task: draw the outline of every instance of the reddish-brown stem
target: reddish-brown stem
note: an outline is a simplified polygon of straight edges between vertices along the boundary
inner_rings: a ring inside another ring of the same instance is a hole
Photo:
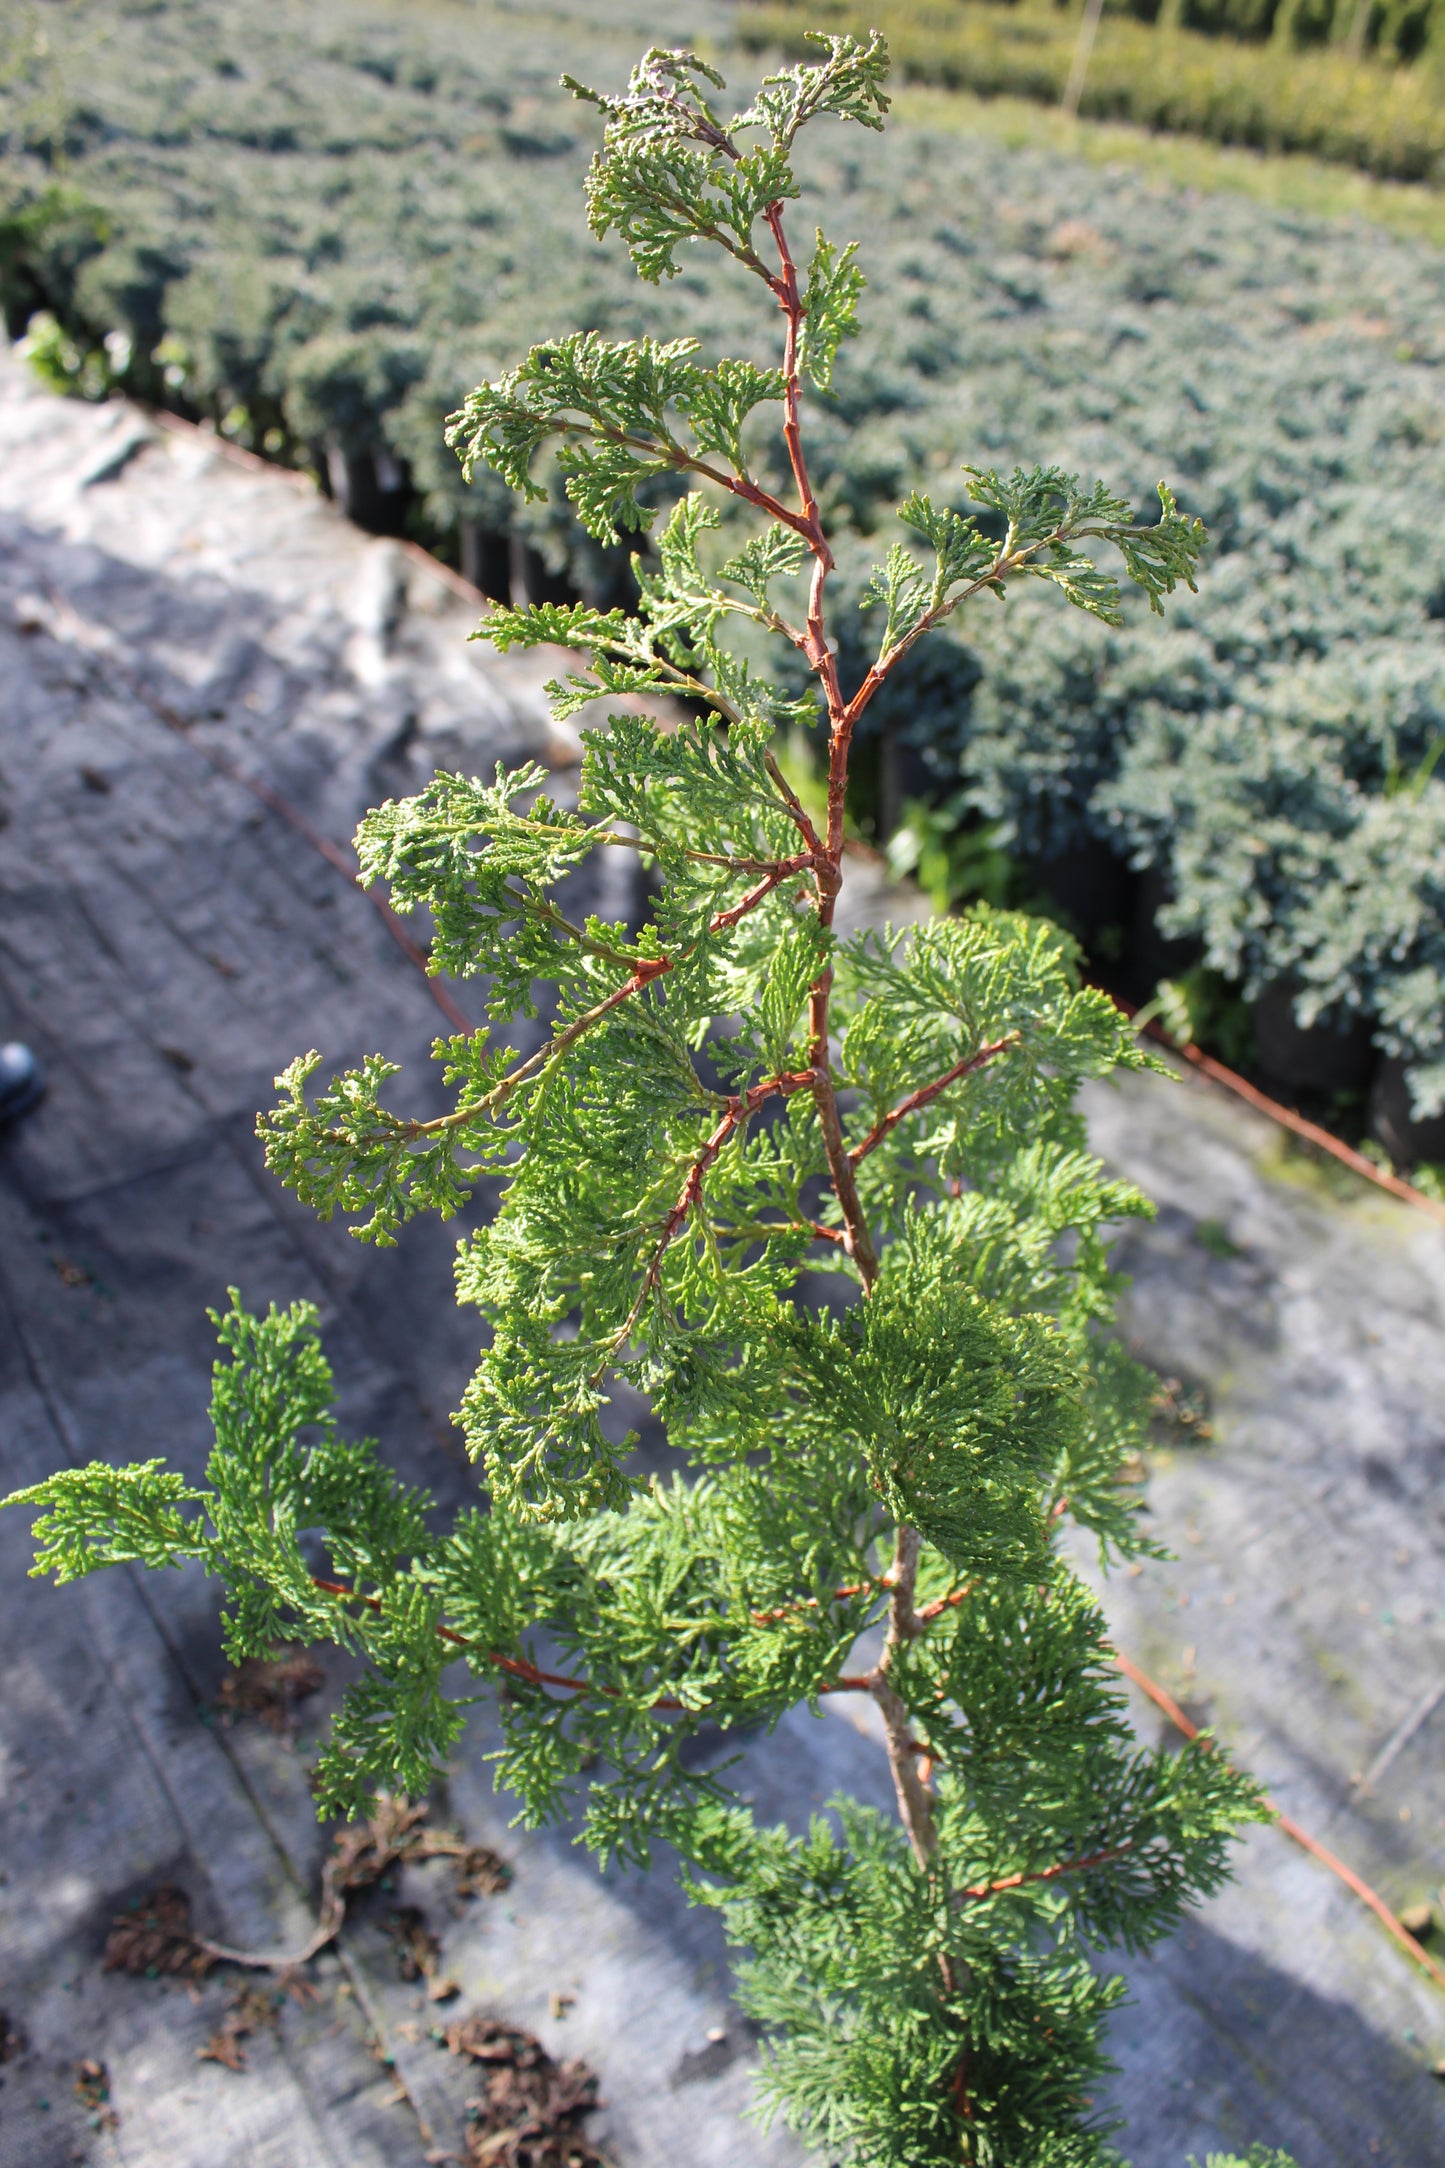
[[[704,1177],[736,1130],[772,1095],[787,1096],[812,1084],[812,1071],[808,1070],[768,1079],[728,1101],[725,1114],[691,1165],[677,1201],[664,1224],[657,1252],[647,1274],[647,1284],[654,1284],[663,1253],[676,1236],[701,1194]]]
[[[705,465],[693,463],[697,471],[722,482],[731,492],[809,539],[811,535],[808,523],[746,477],[730,477]]]
[[[486,1648],[438,1621],[434,1627],[438,1637],[453,1645],[484,1657],[486,1661],[531,1685],[555,1687],[579,1694],[599,1693],[615,1698],[619,1695],[619,1689],[570,1676],[543,1671],[526,1660],[495,1649]],[[383,1606],[380,1598],[318,1576],[311,1576],[312,1583],[318,1590],[360,1603],[379,1613]],[[648,1705],[652,1710],[679,1712],[687,1705],[679,1701],[663,1697]]]
[[[811,543],[816,523],[793,511],[745,475],[734,474],[687,453],[680,445],[641,436],[597,422],[572,422],[556,418],[552,425],[558,435],[589,437],[632,449],[666,462],[684,472],[695,473],[721,487],[800,534]],[[769,281],[775,293],[779,291],[778,282]]]
[[[833,563],[832,554],[823,534],[802,444],[800,408],[801,394],[799,355],[805,314],[794,264],[783,224],[781,201],[770,204],[765,215],[779,255],[781,273],[772,286],[786,319],[784,374],[786,381],[784,401],[784,435],[798,497],[801,521],[825,578]],[[818,618],[816,634],[820,648],[819,669],[827,650]],[[810,629],[814,624],[814,610],[810,604]]]
[[[1002,1053],[1020,1043],[1020,1033],[1014,1031],[954,1064],[945,1074],[905,1097],[898,1106],[880,1120],[848,1155],[854,1166],[870,1152],[905,1118],[928,1104],[953,1084],[982,1068]]]
[[[894,1561],[890,1574],[889,1621],[882,1658],[868,1678],[869,1688],[883,1718],[887,1749],[902,1820],[918,1865],[927,1872],[938,1842],[932,1796],[918,1766],[918,1746],[910,1734],[907,1707],[888,1676],[898,1650],[916,1638],[923,1627],[914,1601],[921,1543],[917,1529],[901,1523],[896,1532]]]
[[[648,1298],[657,1287],[665,1255],[701,1197],[704,1178],[735,1131],[772,1096],[787,1097],[810,1086],[814,1080],[811,1069],[768,1078],[726,1101],[724,1115],[690,1166],[678,1198],[667,1217],[627,1319],[611,1343],[612,1354],[624,1345],[640,1318]]]
[[[626,981],[509,1072],[483,1099],[432,1121],[405,1123],[405,1134],[411,1137],[427,1136],[474,1121],[479,1115],[503,1104],[515,1089],[537,1073],[620,1005],[674,968],[678,958],[665,954],[640,960]],[[786,880],[817,863],[812,850],[774,864],[763,879],[752,887],[735,907],[715,913],[708,923],[709,936],[734,925]]]
[[[902,1523],[896,1532],[894,1561],[888,1576],[890,1591],[889,1623],[884,1658],[885,1666],[892,1652],[917,1637],[920,1630],[920,1620],[915,1601],[917,1577],[921,1551],[921,1539],[917,1529]]]
[[[1265,1798],[1282,1832],[1321,1862],[1376,1914],[1391,1936],[1444,1987],[1445,1971],[1410,1933],[1381,1897],[1341,1859]],[[907,1762],[927,1815],[922,1827],[932,1831],[932,1804],[913,1758],[928,1753],[927,1745],[909,1735],[904,1705],[879,1671],[822,1683],[817,1693],[868,1692],[880,1703],[888,1733],[891,1762],[896,1744],[900,1759]],[[532,1686],[548,1686],[578,1694],[599,1693],[616,1698],[620,1689],[545,1671],[525,1660],[479,1644],[438,1621],[434,1631],[447,1643],[483,1656],[489,1663]],[[1025,1883],[1048,1881],[1112,1861],[1128,1851],[1128,1845],[965,1889],[962,1894],[974,1902]],[[1155,1703],[1187,1740],[1198,1740],[1201,1731],[1169,1693],[1125,1656],[1114,1651],[1114,1664]],[[319,1591],[381,1611],[382,1599],[320,1576],[310,1577]],[[968,1595],[967,1587],[912,1613],[921,1622]],[[648,1704],[652,1711],[682,1713],[688,1705],[667,1696]],[[903,1817],[917,1857],[920,1845],[907,1812]],[[861,1592],[866,1583],[835,1592],[839,1597]],[[941,1960],[950,1983],[954,1968],[946,1957]]]
[[[803,835],[816,866],[826,862],[825,848],[807,811],[784,775],[772,751],[765,753],[765,763],[768,773],[786,804],[795,824]]]
[[[832,979],[831,970],[823,974],[812,995],[814,1097],[831,1178],[843,1214],[847,1251],[858,1271],[866,1294],[870,1292],[878,1274],[878,1259],[866,1221],[843,1134],[833,1083],[827,1068],[827,1005]]]
[[[716,933],[734,925],[776,888],[790,878],[813,864],[813,853],[802,853],[789,860],[781,861],[747,892],[738,904],[726,911],[717,913],[709,922],[709,934]]]
[[[973,1591],[974,1584],[968,1583],[942,1597],[933,1600],[918,1609],[916,1615],[921,1624],[926,1625],[946,1611],[962,1603]]]
[[[825,583],[834,560],[822,528],[802,441],[800,347],[805,311],[783,223],[781,201],[769,205],[766,216],[778,252],[780,272],[768,281],[786,320],[784,363],[784,436],[799,503],[799,514],[787,522],[806,538],[814,560],[804,650],[825,691],[832,729],[826,842],[822,862],[815,865],[819,917],[824,928],[831,927],[839,889],[850,726],[844,723],[844,705],[835,661],[825,633]],[[831,1074],[828,1017],[833,972],[825,968],[810,993],[810,1030],[815,1102],[832,1182],[843,1214],[846,1247],[868,1291],[877,1275],[878,1262],[856,1187],[843,1136]]]
[[[918,1767],[918,1745],[911,1736],[906,1705],[881,1668],[868,1675],[866,1683],[883,1719],[888,1756],[902,1821],[918,1866],[927,1872],[938,1843],[933,1800]]]
[[[974,1584],[970,1583],[915,1609],[914,1615],[920,1630],[948,1610],[962,1603],[973,1592]],[[884,1579],[843,1585],[833,1591],[830,1601],[841,1602],[867,1592],[881,1593],[892,1588],[892,1571]],[[762,1624],[776,1622],[801,1609],[818,1608],[818,1598],[797,1598],[793,1603],[765,1613],[751,1613],[754,1623]]]
[[[1399,1945],[1444,1988],[1445,1968],[1425,1950],[1378,1893],[1337,1856],[1277,1806],[1266,1793],[1263,1800],[1281,1831],[1325,1866],[1372,1911]],[[1120,1672],[1146,1694],[1188,1741],[1200,1740],[1200,1729],[1170,1694],[1117,1649],[1112,1658]],[[1206,1738],[1205,1746],[1214,1744]]]
[[[827,1226],[823,1223],[809,1219],[804,1224],[811,1229],[816,1238],[834,1245],[846,1247],[846,1237],[841,1230]]]
[[[754,1611],[750,1614],[754,1624],[761,1625],[778,1622],[791,1616],[801,1609],[819,1609],[819,1598],[805,1597],[776,1609],[764,1612]],[[864,1593],[881,1589],[885,1584],[873,1580],[840,1586],[833,1591],[829,1601],[838,1602],[845,1601]]]
[[[1108,1864],[1126,1856],[1133,1849],[1130,1843],[1061,1862],[1041,1870],[1015,1873],[992,1882],[967,1887],[959,1894],[972,1901],[976,1901],[1029,1884],[1050,1882],[1065,1876]]]

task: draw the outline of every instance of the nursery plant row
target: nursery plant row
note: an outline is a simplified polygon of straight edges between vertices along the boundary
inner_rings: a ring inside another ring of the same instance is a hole
[[[960,510],[971,502],[960,460],[1046,458],[1147,502],[1161,477],[1210,531],[1196,594],[1178,595],[1162,630],[1131,605],[1117,627],[1038,608],[1027,594],[920,650],[870,708],[851,813],[946,899],[1051,896],[1106,974],[1147,997],[1161,979],[1195,1035],[1361,1120],[1373,1090],[1375,1129],[1400,1163],[1445,1157],[1437,1120],[1445,1106],[1445,542],[1430,511],[1445,485],[1444,259],[1427,246],[1222,196],[1197,200],[1133,174],[902,125],[883,136],[826,134],[801,157],[800,225],[867,240],[870,310],[839,355],[813,467],[850,596],[901,534],[891,509],[917,483]],[[742,272],[692,263],[646,298],[585,231],[577,186],[589,155],[584,121],[556,89],[554,37],[499,6],[449,12],[298,4],[280,22],[254,0],[177,0],[137,12],[76,5],[45,47],[23,46],[0,82],[0,278],[9,326],[53,383],[97,397],[116,389],[168,402],[275,458],[311,467],[364,524],[414,533],[500,596],[519,590],[613,603],[632,593],[627,553],[584,535],[553,474],[541,500],[521,506],[484,472],[468,485],[442,442],[444,419],[478,378],[517,360],[537,319],[621,338],[647,328],[720,350]],[[625,0],[569,11],[579,64],[601,77],[631,56],[642,16]],[[735,11],[698,0],[676,31],[717,49],[736,29]]]
[[[1079,111],[1087,115],[1272,151],[1304,152],[1400,179],[1438,181],[1445,172],[1445,83],[1441,76],[1442,14],[1432,0],[1136,0],[1106,7],[1076,92]],[[1005,94],[1057,105],[1068,87],[1079,43],[1081,7],[1041,0],[828,0],[821,10],[808,0],[765,0],[741,11],[741,36],[752,46],[800,53],[806,30],[820,20],[839,30],[877,21],[886,33],[900,73],[910,79],[990,96]]]

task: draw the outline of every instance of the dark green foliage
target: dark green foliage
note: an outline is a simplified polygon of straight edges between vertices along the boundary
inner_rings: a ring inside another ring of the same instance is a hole
[[[1149,1208],[1089,1155],[1074,1100],[1081,1081],[1146,1061],[1119,1012],[1081,980],[1070,939],[1008,910],[841,939],[835,931],[849,744],[870,697],[917,638],[987,588],[980,612],[1040,577],[1088,617],[1117,620],[1119,595],[1094,553],[1111,550],[1149,605],[1192,579],[1202,535],[1162,488],[1159,522],[1140,528],[1114,494],[1050,467],[962,472],[956,507],[910,498],[905,524],[938,554],[926,570],[901,544],[878,578],[867,669],[844,687],[828,643],[830,554],[801,450],[808,323],[817,382],[859,288],[826,240],[800,285],[782,232],[795,131],[809,117],[875,122],[884,106],[879,42],[828,39],[815,66],[769,81],[745,114],[721,121],[701,95],[716,76],[688,55],[649,56],[608,115],[593,215],[624,232],[646,277],[698,240],[721,242],[786,319],[785,369],[696,363],[692,343],[558,338],[471,394],[453,427],[463,454],[525,494],[550,439],[580,518],[599,539],[657,509],[637,493],[666,472],[678,498],[636,574],[639,609],[499,609],[480,629],[506,647],[566,640],[580,660],[553,692],[559,712],[617,690],[687,691],[695,710],[673,728],[628,709],[590,730],[575,809],[553,802],[536,767],[481,780],[447,775],[362,823],[362,874],[430,917],[434,968],[484,978],[496,1017],[548,1015],[542,1043],[524,1057],[480,1033],[437,1043],[453,1105],[424,1123],[382,1104],[399,1072],[379,1054],[317,1088],[318,1055],[293,1063],[260,1127],[270,1168],[307,1200],[384,1242],[419,1208],[453,1213],[485,1170],[500,1198],[457,1247],[457,1295],[481,1311],[485,1343],[460,1413],[484,1499],[448,1526],[337,1426],[312,1312],[222,1317],[206,1485],[189,1489],[156,1465],[65,1473],[13,1500],[38,1510],[38,1568],[66,1580],[108,1561],[201,1562],[225,1583],[227,1649],[238,1658],[286,1637],[341,1642],[363,1659],[316,1771],[322,1808],[354,1811],[381,1785],[419,1792],[444,1765],[471,1696],[450,1667],[505,1684],[499,1773],[534,1822],[581,1807],[587,1843],[638,1864],[669,1842],[745,1953],[740,1993],[768,2032],[767,2099],[805,2133],[859,2165],[1102,2168],[1115,2158],[1082,2090],[1105,2067],[1100,2024],[1120,1989],[1095,1968],[1099,1945],[1146,1946],[1219,1882],[1234,1831],[1264,1811],[1257,1790],[1204,1741],[1173,1758],[1133,1743],[1100,1612],[1069,1563],[1070,1524],[1109,1558],[1150,1548],[1118,1475],[1144,1424],[1147,1382],[1109,1336],[1115,1291],[1103,1228]],[[903,1826],[842,1800],[805,1834],[757,1826],[699,1736],[763,1731],[834,1692],[871,1693],[885,1725]],[[559,897],[585,854],[626,843],[655,873],[653,908],[643,929],[568,918]],[[806,714],[827,724],[831,783],[816,826],[771,749]],[[605,1417],[625,1382],[665,1423],[674,1474],[645,1478]],[[743,465],[744,438],[781,399],[794,483],[777,497]],[[811,664],[811,686],[774,687],[755,667],[763,636]]]
[[[951,1782],[940,1786],[939,1844],[927,1874],[920,1872],[897,1825],[853,1804],[839,1804],[837,1833],[820,1819],[803,1838],[773,1831],[719,1845],[718,1882],[696,1885],[702,1898],[721,1907],[731,1936],[754,1954],[740,1969],[739,2000],[768,2030],[763,2093],[830,2155],[885,2168],[954,2168],[966,2132],[964,2160],[1080,2168],[1109,2158],[1096,2131],[1080,2126],[1076,2086],[1101,2076],[1100,2023],[1121,1989],[1086,1964],[1080,1937],[1158,1932],[1177,1919],[1182,1894],[1222,1879],[1217,1819],[1248,1804],[1219,1758],[1202,1753],[1130,1765],[1115,1800],[1078,1796],[1052,1820],[1049,1857],[1003,1835],[1009,1820],[994,1796],[981,1814]],[[1060,1865],[1083,1861],[1093,1898],[1080,1906]],[[1018,1826],[1041,1827],[1033,1807],[1017,1801]]]

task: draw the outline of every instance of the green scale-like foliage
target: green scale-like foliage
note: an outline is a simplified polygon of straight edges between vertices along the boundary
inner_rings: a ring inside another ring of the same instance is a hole
[[[587,1842],[640,1864],[666,1838],[743,1952],[739,1993],[768,2033],[764,2104],[854,2163],[1082,2168],[1114,2158],[1083,2094],[1104,2065],[1100,2025],[1119,1993],[1088,1952],[1152,1941],[1222,1877],[1230,1835],[1261,1803],[1207,1741],[1170,1756],[1134,1744],[1099,1608],[1065,1561],[1069,1522],[1114,1556],[1150,1548],[1117,1471],[1142,1434],[1148,1382],[1108,1335],[1114,1295],[1104,1230],[1148,1206],[1089,1155],[1074,1099],[1079,1083],[1146,1058],[1056,928],[985,908],[898,934],[834,932],[849,740],[873,690],[925,632],[975,595],[1037,579],[1107,623],[1119,615],[1108,551],[1154,605],[1191,574],[1202,536],[1162,487],[1156,524],[1055,469],[964,475],[976,514],[911,497],[871,585],[873,660],[851,696],[838,685],[825,619],[831,556],[796,449],[796,496],[777,498],[753,478],[749,446],[782,418],[796,448],[806,386],[824,387],[863,286],[853,253],[820,236],[801,276],[782,244],[793,135],[814,118],[880,124],[882,41],[837,38],[727,122],[707,102],[717,79],[689,54],[651,52],[606,116],[589,190],[594,228],[621,232],[644,278],[663,278],[698,240],[720,245],[763,281],[789,327],[783,368],[698,363],[693,343],[561,338],[472,395],[451,425],[462,460],[528,492],[537,460],[555,451],[578,517],[600,542],[655,518],[644,483],[667,473],[681,490],[638,577],[639,609],[494,609],[478,634],[503,648],[566,645],[577,659],[551,690],[559,713],[620,693],[654,695],[589,732],[576,807],[554,803],[536,767],[481,780],[449,775],[367,817],[357,840],[364,876],[430,916],[434,969],[484,978],[494,1020],[546,1016],[540,1046],[522,1057],[485,1029],[437,1043],[453,1106],[423,1123],[388,1104],[398,1070],[379,1055],[317,1087],[318,1054],[294,1062],[260,1128],[272,1171],[365,1240],[394,1242],[415,1211],[457,1212],[484,1176],[500,1201],[457,1247],[457,1295],[482,1313],[484,1350],[459,1414],[485,1495],[448,1528],[332,1421],[330,1377],[309,1309],[221,1318],[213,1458],[199,1488],[152,1464],[68,1472],[20,1496],[40,1512],[38,1569],[66,1581],[114,1561],[199,1562],[225,1582],[230,1652],[260,1651],[276,1635],[342,1643],[366,1660],[320,1761],[322,1806],[354,1812],[381,1786],[424,1788],[464,1722],[451,1664],[505,1683],[499,1775],[535,1821],[583,1808]],[[698,1733],[759,1732],[836,1691],[873,1693],[887,1728],[902,1821],[843,1802],[805,1833],[761,1826],[694,1749]],[[569,918],[560,897],[591,852],[637,850],[655,877],[643,927]],[[827,727],[832,789],[816,821],[788,785],[770,742],[804,718]],[[665,1424],[675,1472],[644,1478],[605,1418],[620,1383],[645,1395]],[[803,694],[757,674],[760,635],[808,662]],[[652,712],[666,694],[687,696],[671,727]]]

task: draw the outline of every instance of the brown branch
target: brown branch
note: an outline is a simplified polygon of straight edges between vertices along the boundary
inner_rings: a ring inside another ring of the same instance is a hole
[[[830,1173],[844,1218],[847,1251],[858,1270],[866,1294],[871,1291],[879,1269],[877,1253],[869,1231],[843,1134],[832,1079],[819,1060],[819,1047],[827,1059],[827,1005],[832,979],[831,969],[823,975],[812,996],[814,1093]]]
[[[772,1096],[787,1097],[808,1087],[813,1080],[811,1070],[783,1074],[756,1084],[743,1093],[729,1099],[724,1116],[691,1166],[678,1199],[665,1223],[653,1267],[649,1267],[649,1278],[655,1285],[655,1267],[660,1265],[662,1254],[676,1235],[700,1196],[704,1177],[734,1132]]]
[[[773,753],[769,750],[764,754],[766,769],[784,801],[791,816],[803,835],[815,859],[822,859],[825,855],[824,845],[807,811],[784,775]]]
[[[836,1246],[847,1247],[847,1238],[842,1230],[830,1227],[819,1221],[809,1219],[802,1223],[813,1233],[815,1238]]]
[[[999,1055],[1020,1043],[1022,1034],[1015,1030],[956,1063],[942,1076],[905,1097],[898,1106],[880,1120],[848,1154],[850,1163],[855,1166],[883,1140],[899,1122],[928,1104],[954,1083],[985,1066]]]
[[[1018,1872],[989,1883],[971,1886],[959,1893],[965,1898],[976,1901],[1028,1884],[1050,1882],[1066,1875],[1084,1871],[1113,1862],[1129,1854],[1133,1848],[1130,1842],[1058,1863],[1041,1870]]]
[[[932,1797],[923,1780],[917,1763],[918,1747],[910,1734],[907,1707],[880,1665],[865,1681],[883,1717],[888,1754],[900,1815],[918,1866],[927,1873],[937,1847],[938,1837]]]
[[[770,1078],[725,1101],[724,1115],[691,1164],[678,1199],[667,1216],[633,1304],[593,1376],[594,1383],[600,1378],[610,1361],[626,1343],[642,1315],[648,1299],[657,1287],[664,1258],[701,1196],[703,1180],[731,1137],[765,1101],[776,1094],[786,1097],[806,1088],[814,1081],[811,1069]]]
[[[746,475],[731,473],[689,453],[685,447],[669,439],[663,442],[591,420],[574,422],[554,415],[549,428],[556,434],[588,437],[621,446],[671,466],[679,471],[694,473],[711,481],[795,531],[812,545],[817,525],[789,508]]]
[[[480,1099],[443,1116],[424,1122],[412,1122],[402,1125],[407,1138],[427,1137],[469,1124],[479,1116],[501,1106],[517,1087],[531,1078],[622,1003],[674,967],[674,959],[666,956],[642,959],[626,982],[546,1042],[537,1052],[518,1064]]]
[[[1380,1167],[1340,1139],[1264,1093],[1191,1042],[1181,1043],[1171,1038],[1154,1019],[1144,1025],[1145,1032],[1208,1077],[1313,1146],[1329,1154],[1363,1178],[1405,1202],[1411,1203],[1436,1219],[1445,1222],[1445,1204],[1418,1189],[1399,1176]],[[1138,1007],[1107,988],[1100,987],[1126,1016],[1137,1017]]]
[[[598,1693],[618,1699],[621,1690],[612,1686],[542,1670],[526,1659],[512,1656],[494,1648],[487,1648],[438,1621],[434,1629],[439,1638],[468,1652],[482,1656],[486,1661],[531,1685],[554,1687],[581,1694]],[[313,1574],[311,1583],[320,1591],[358,1602],[379,1613],[384,1609],[380,1598]],[[664,1698],[649,1704],[652,1710],[681,1712],[687,1705],[677,1700]]]
[[[874,662],[844,710],[844,718],[850,730],[893,669],[922,637],[980,591],[998,587],[1002,581],[1027,568],[1029,559],[1053,545],[1100,532],[1096,528],[1059,528],[1019,549],[1012,546],[1012,530],[990,569],[926,611],[912,629]]]
[[[955,1607],[967,1599],[973,1592],[975,1583],[968,1583],[944,1596],[933,1600],[919,1608],[916,1614],[919,1621],[925,1625],[931,1622],[947,1610]]]
[[[580,1016],[533,1054],[513,1068],[482,1098],[450,1113],[425,1122],[410,1122],[400,1126],[408,1139],[432,1136],[465,1125],[504,1103],[516,1088],[544,1068],[617,1007],[696,952],[692,946],[678,956],[666,955],[640,959],[624,984]],[[813,853],[798,853],[793,859],[775,862],[767,876],[746,893],[738,905],[712,915],[706,930],[708,936],[731,927],[785,881],[813,863]],[[568,932],[577,931],[549,909],[547,915],[556,917]]]
[[[916,1609],[913,1614],[920,1630],[948,1610],[962,1603],[973,1591],[976,1584],[969,1583]],[[892,1589],[895,1577],[891,1568],[889,1573],[875,1580],[843,1585],[833,1591],[829,1601],[842,1602],[870,1590],[881,1594]],[[803,1608],[817,1608],[819,1599],[807,1597],[770,1612],[750,1614],[755,1623],[763,1624],[778,1621]]]
[[[813,862],[812,853],[803,853],[788,861],[781,861],[741,899],[737,905],[726,911],[717,913],[709,922],[708,931],[710,935],[731,927],[783,882],[809,867]]]
[[[720,1242],[745,1243],[776,1235],[786,1235],[807,1232],[816,1240],[844,1247],[845,1239],[841,1231],[808,1219],[799,1218],[790,1220],[775,1220],[732,1221],[715,1224],[715,1234]]]
[[[749,1615],[755,1625],[764,1625],[778,1622],[793,1615],[801,1609],[820,1609],[820,1600],[814,1597],[805,1597],[773,1610],[765,1612],[753,1611]],[[870,1580],[852,1584],[848,1584],[835,1589],[827,1600],[831,1602],[843,1602],[866,1592],[879,1592],[888,1584],[882,1580]]]
[[[922,1540],[917,1529],[905,1523],[898,1526],[895,1539],[895,1557],[888,1579],[891,1592],[889,1622],[884,1660],[886,1666],[892,1653],[919,1635],[921,1624],[915,1602],[916,1586]]]
[[[919,1747],[910,1734],[907,1708],[888,1676],[898,1650],[916,1638],[923,1627],[914,1601],[921,1544],[918,1530],[904,1523],[897,1527],[894,1562],[889,1578],[891,1586],[889,1621],[882,1658],[869,1677],[869,1688],[883,1718],[889,1760],[901,1817],[918,1865],[926,1872],[939,1842],[932,1797],[918,1764]]]
[[[1265,1793],[1263,1802],[1284,1834],[1321,1863],[1375,1914],[1393,1938],[1440,1986],[1445,1987],[1445,1969],[1421,1945],[1378,1893],[1343,1861],[1282,1810]],[[1201,1730],[1167,1691],[1119,1651],[1113,1650],[1114,1665],[1164,1713],[1170,1722],[1188,1741],[1200,1740]],[[1204,1744],[1213,1748],[1213,1742],[1205,1738]]]
[[[815,865],[819,922],[831,929],[841,878],[844,798],[851,731],[825,624],[825,585],[834,562],[821,522],[802,442],[800,351],[805,312],[784,225],[781,200],[768,205],[766,216],[779,256],[780,274],[770,282],[786,321],[784,360],[784,436],[800,509],[785,522],[803,535],[814,558],[804,650],[824,689],[831,723],[827,831],[822,862]],[[868,1292],[877,1276],[878,1262],[858,1193],[841,1126],[831,1074],[828,1015],[833,976],[829,966],[820,973],[810,992],[809,1015],[815,1103],[831,1177],[843,1216],[848,1251]],[[807,818],[790,792],[791,809],[801,825]],[[804,832],[814,837],[811,821]],[[774,780],[782,783],[774,764]]]

